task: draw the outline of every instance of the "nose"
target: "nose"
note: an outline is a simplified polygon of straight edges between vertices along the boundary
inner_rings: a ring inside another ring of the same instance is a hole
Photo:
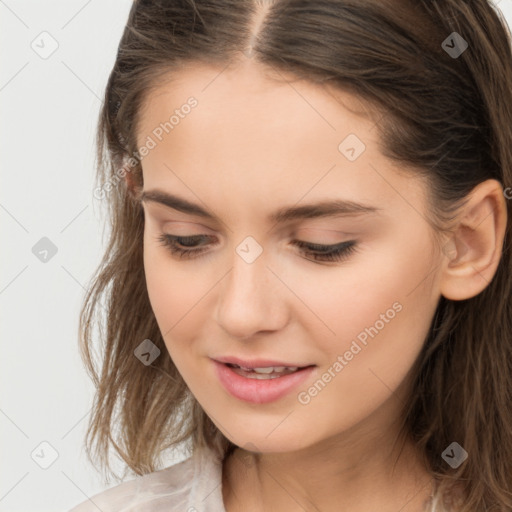
[[[246,261],[235,252],[232,259],[232,268],[219,285],[216,318],[217,322],[230,336],[241,339],[247,339],[259,334],[280,330],[286,325],[289,317],[285,287],[283,283],[267,265],[264,251],[252,264]]]

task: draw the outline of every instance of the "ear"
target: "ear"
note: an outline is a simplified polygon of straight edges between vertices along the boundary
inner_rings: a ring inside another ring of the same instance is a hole
[[[472,190],[468,197],[468,201],[457,218],[451,238],[443,248],[444,253],[447,257],[443,259],[443,266],[440,282],[440,292],[446,298],[452,300],[463,300],[476,296],[488,286],[496,272],[501,257],[507,222],[507,207],[503,189],[500,182],[492,178],[481,183]]]
[[[124,175],[125,184],[127,189],[128,194],[132,199],[137,200],[139,196],[140,192],[140,188],[136,183],[134,179],[133,173],[127,171]]]
[[[135,188],[135,184],[133,178],[133,177],[130,172],[126,172],[124,175],[125,180],[125,184],[130,195],[134,195]]]

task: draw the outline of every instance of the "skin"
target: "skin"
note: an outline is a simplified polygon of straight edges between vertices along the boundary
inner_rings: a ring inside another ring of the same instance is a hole
[[[225,69],[192,64],[151,94],[141,113],[137,139],[141,146],[154,129],[193,95],[199,104],[142,159],[145,192],[157,189],[177,195],[208,209],[218,220],[212,221],[175,210],[153,201],[145,201],[144,264],[150,301],[170,355],[194,396],[224,435],[241,448],[223,464],[223,497],[227,512],[291,511],[420,511],[431,490],[431,477],[409,439],[398,439],[397,420],[408,390],[408,372],[420,352],[441,295],[456,301],[474,296],[485,288],[497,270],[507,219],[502,187],[492,179],[479,185],[457,218],[456,229],[437,246],[429,223],[425,184],[412,174],[403,173],[379,152],[375,124],[343,106],[360,107],[352,96],[304,81],[276,82],[263,67],[247,57]],[[277,401],[266,404],[246,403],[230,395],[219,382],[210,357],[270,358],[317,366],[309,382]],[[278,208],[336,198],[347,199],[380,208],[379,213],[309,219],[273,224],[266,217]],[[307,405],[299,402],[296,393],[308,389],[347,350],[359,333],[372,326],[396,301],[403,307]],[[319,263],[290,243],[295,240],[326,245],[356,239],[356,251],[337,263]],[[206,253],[182,261],[157,239],[163,233],[182,236],[209,235]],[[352,163],[337,148],[348,134],[356,134],[367,149]],[[250,265],[235,250],[248,235],[255,239],[264,252]]]

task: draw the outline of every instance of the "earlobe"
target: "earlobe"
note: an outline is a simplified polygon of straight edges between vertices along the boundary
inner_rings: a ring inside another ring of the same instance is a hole
[[[505,235],[507,222],[507,207],[501,183],[491,179],[483,182],[473,189],[466,205],[458,216],[456,226],[450,238],[446,241],[442,251],[442,263],[443,267],[441,276],[440,291],[445,298],[452,300],[464,300],[476,296],[488,286],[495,274],[502,254],[502,247]]]

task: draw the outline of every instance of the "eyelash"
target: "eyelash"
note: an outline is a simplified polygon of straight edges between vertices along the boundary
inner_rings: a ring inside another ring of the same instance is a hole
[[[356,251],[356,241],[353,240],[339,243],[334,245],[326,245],[316,244],[295,240],[292,244],[307,250],[302,251],[307,255],[312,256],[314,261],[327,262],[337,262],[346,260],[350,255]],[[161,244],[169,249],[172,254],[180,259],[190,259],[200,254],[206,252],[202,249],[184,249],[177,246],[177,243],[182,244],[192,243],[200,239],[207,239],[208,235],[184,236],[179,236],[163,233],[157,239]]]

